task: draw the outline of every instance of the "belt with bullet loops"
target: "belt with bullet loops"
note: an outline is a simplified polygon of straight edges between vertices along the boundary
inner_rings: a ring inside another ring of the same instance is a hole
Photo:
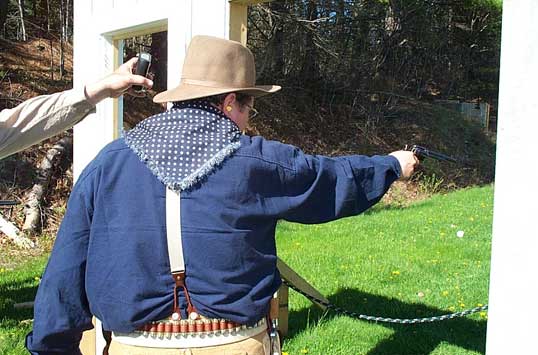
[[[259,325],[258,323],[265,322],[264,318],[253,326],[242,325],[225,319],[209,319],[204,319],[190,320],[164,320],[151,322],[137,329],[136,332],[148,335],[171,334],[189,334],[215,332],[224,332],[237,331],[255,327]]]
[[[240,324],[224,319],[205,319],[174,320],[168,319],[159,321],[151,322],[143,326],[131,333],[126,334],[122,333],[113,332],[113,340],[123,344],[141,347],[174,348],[189,348],[215,346],[227,344],[247,339],[259,334],[267,330],[266,319],[264,318],[250,326]]]

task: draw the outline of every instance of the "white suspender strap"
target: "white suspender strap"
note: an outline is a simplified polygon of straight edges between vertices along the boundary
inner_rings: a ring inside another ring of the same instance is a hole
[[[185,269],[182,244],[181,233],[180,206],[180,194],[168,188],[166,190],[166,218],[167,240],[170,266],[172,274],[183,273]],[[101,321],[96,318],[95,331],[95,354],[98,355],[102,354],[107,342],[103,335],[103,330]]]
[[[180,194],[168,188],[166,190],[166,220],[167,238],[169,257],[171,272],[175,273],[184,271],[185,269],[182,244],[181,231],[180,208]]]

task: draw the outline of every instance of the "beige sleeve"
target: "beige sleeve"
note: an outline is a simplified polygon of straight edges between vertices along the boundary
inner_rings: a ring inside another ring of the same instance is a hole
[[[0,159],[10,155],[70,128],[96,108],[86,100],[83,88],[66,91],[50,95],[46,95],[40,96],[30,99],[11,109],[5,109],[0,112]]]

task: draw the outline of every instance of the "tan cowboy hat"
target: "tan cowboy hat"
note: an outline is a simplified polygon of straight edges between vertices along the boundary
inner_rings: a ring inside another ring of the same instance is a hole
[[[250,50],[237,42],[208,36],[194,36],[191,41],[184,61],[181,80],[179,86],[156,95],[152,100],[157,103],[170,102],[187,100],[232,92],[236,92],[258,97],[278,91],[282,87],[274,85],[255,85],[255,69],[254,58]]]

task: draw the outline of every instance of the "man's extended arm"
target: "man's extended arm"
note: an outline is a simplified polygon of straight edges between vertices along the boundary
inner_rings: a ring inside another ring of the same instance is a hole
[[[35,97],[24,102],[15,108],[4,110],[0,112],[0,159],[22,150],[38,142],[51,137],[71,127],[87,115],[94,109],[94,105],[89,102],[86,98],[83,90],[70,90],[68,91]]]
[[[30,99],[11,109],[1,110],[0,115],[0,159],[24,149],[43,140],[51,137],[71,127],[82,119],[92,111],[97,103],[107,97],[117,97],[128,91],[132,85],[141,85],[148,88],[152,86],[151,80],[137,75],[132,75],[132,69],[136,62],[136,57],[121,66],[113,73],[95,83],[87,85],[84,89],[67,91],[49,95],[40,96]]]
[[[298,150],[295,155],[295,166],[294,181],[286,184],[288,189],[286,199],[288,206],[287,210],[282,217],[287,220],[302,223],[322,223],[348,216],[359,214],[372,206],[380,200],[395,180],[409,178],[413,172],[418,161],[411,152],[397,151],[385,156],[374,156],[370,157],[358,155],[337,157],[333,158],[322,156],[308,155]]]

